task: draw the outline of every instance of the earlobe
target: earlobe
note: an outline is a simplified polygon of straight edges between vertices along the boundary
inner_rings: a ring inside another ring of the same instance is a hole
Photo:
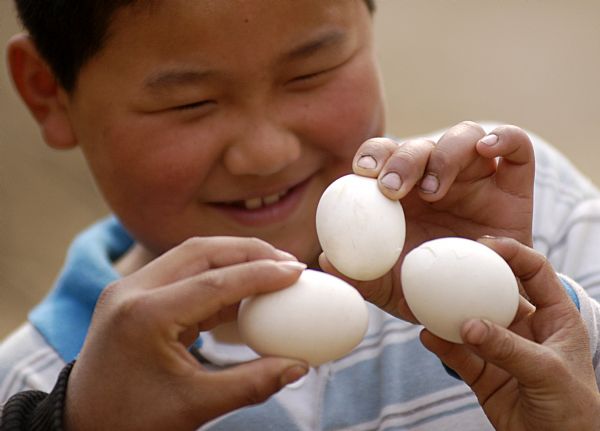
[[[68,95],[60,85],[49,67],[38,52],[30,37],[25,34],[19,34],[10,39],[7,50],[7,60],[12,78],[17,91],[39,125],[44,139],[49,146],[59,149],[68,149],[77,145],[77,141],[70,122],[67,110]]]

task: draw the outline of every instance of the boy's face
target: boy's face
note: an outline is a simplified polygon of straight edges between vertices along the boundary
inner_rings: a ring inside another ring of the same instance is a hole
[[[295,254],[301,261],[314,262],[320,250],[313,225],[316,206],[324,188],[337,177],[349,171],[354,153],[363,140],[383,133],[383,104],[372,43],[371,18],[362,0],[171,0],[119,10],[110,28],[106,45],[82,70],[68,109],[74,131],[107,202],[134,236],[153,253],[160,253],[191,236],[233,235],[258,237]]]

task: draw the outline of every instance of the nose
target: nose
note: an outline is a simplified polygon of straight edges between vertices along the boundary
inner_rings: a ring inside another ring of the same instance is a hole
[[[227,170],[234,175],[250,175],[267,176],[278,172],[284,169],[300,157],[301,151],[301,142],[294,132],[273,119],[263,118],[258,119],[254,117],[246,126],[242,127],[227,147],[224,156],[224,163]]]

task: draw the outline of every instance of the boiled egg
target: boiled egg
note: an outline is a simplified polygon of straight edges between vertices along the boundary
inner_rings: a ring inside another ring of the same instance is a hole
[[[332,275],[313,270],[305,270],[294,284],[281,290],[249,297],[242,301],[238,314],[238,327],[242,339],[249,347],[262,356],[280,356],[305,360],[313,367],[340,358],[350,352],[363,338],[368,326],[368,311],[366,303],[360,295],[351,285]]]
[[[483,318],[505,327],[511,323],[515,316],[519,302],[519,292],[516,278],[505,260],[487,246],[472,240],[453,237],[432,240],[424,243],[409,252],[404,259],[401,269],[401,280],[403,292],[408,306],[417,319],[431,332],[439,337],[455,343],[462,343],[460,332],[461,325],[470,318]]]
[[[350,174],[335,180],[324,192],[318,204],[316,215],[316,228],[319,241],[325,255],[331,264],[340,272],[350,278],[363,281],[376,279],[387,273],[397,261],[403,248],[405,237],[405,221],[403,209],[398,201],[387,198],[379,189],[376,179]]]

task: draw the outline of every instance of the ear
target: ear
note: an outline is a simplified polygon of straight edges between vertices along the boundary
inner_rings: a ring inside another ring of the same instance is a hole
[[[69,99],[69,95],[59,84],[47,63],[42,58],[30,37],[24,33],[12,37],[8,43],[7,52],[7,60],[12,78],[15,86],[22,99],[39,125],[44,139],[49,146],[59,149],[68,149],[77,145],[77,141],[69,119],[67,108]]]

